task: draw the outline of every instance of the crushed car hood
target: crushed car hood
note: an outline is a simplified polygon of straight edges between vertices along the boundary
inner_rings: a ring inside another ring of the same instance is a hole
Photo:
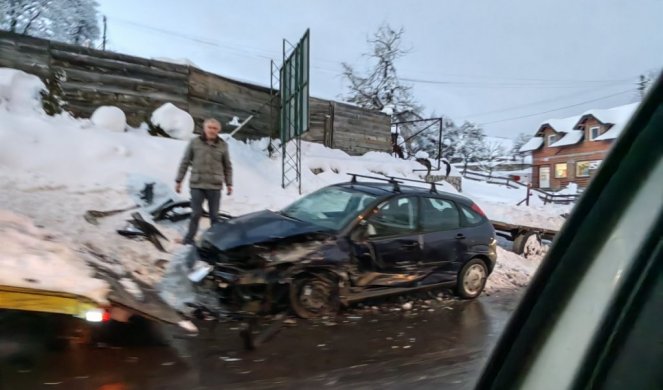
[[[210,228],[205,234],[203,240],[220,251],[226,251],[244,246],[275,242],[292,237],[303,236],[309,234],[330,234],[331,232],[319,226],[287,217],[282,214],[268,210],[265,210],[221,221]]]

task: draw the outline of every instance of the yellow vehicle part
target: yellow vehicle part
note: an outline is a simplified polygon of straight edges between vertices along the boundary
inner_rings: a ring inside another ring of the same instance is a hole
[[[0,285],[0,309],[20,310],[58,314],[66,314],[81,318],[85,318],[86,312],[101,307],[91,299],[73,294],[66,293]]]

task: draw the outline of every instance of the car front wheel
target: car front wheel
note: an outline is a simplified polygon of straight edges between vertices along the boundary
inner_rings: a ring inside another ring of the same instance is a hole
[[[475,258],[467,262],[460,272],[458,278],[456,290],[458,296],[467,299],[475,298],[480,295],[484,288],[487,280],[488,272],[486,265],[481,259]]]
[[[334,282],[322,276],[313,275],[299,276],[291,282],[290,291],[290,301],[291,307],[297,316],[306,319],[322,317],[328,315],[334,315],[339,310],[338,289]]]

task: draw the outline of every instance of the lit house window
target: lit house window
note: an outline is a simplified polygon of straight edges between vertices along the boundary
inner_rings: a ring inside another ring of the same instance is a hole
[[[598,168],[602,160],[592,160],[590,161],[580,161],[576,163],[576,177],[588,177],[592,175]]]
[[[595,127],[591,127],[589,130],[590,134],[590,140],[592,140],[592,141],[600,135],[600,127],[596,126]]]
[[[555,165],[555,178],[567,178],[568,176],[568,164],[566,163],[558,163],[556,164]]]

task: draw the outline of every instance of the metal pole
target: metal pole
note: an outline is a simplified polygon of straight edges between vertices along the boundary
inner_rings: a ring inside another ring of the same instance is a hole
[[[441,168],[441,161],[442,155],[441,157],[442,145],[442,140],[443,122],[443,118],[439,118],[439,127],[438,148],[438,154],[437,169],[440,170]]]
[[[103,19],[103,33],[102,50],[106,51],[107,35],[107,18],[104,14]]]
[[[302,193],[302,182],[301,177],[302,179],[301,170],[302,163],[301,158],[301,134],[297,139],[297,150],[298,158],[297,156],[298,161],[297,162],[298,166],[297,170],[298,182],[298,190],[300,196]]]
[[[281,126],[280,127],[280,136],[282,152],[282,188],[286,187],[285,178],[286,173],[285,170],[286,150],[287,152],[285,137],[287,123],[286,120],[288,115],[284,112],[288,108],[286,102],[288,80],[284,77],[286,68],[285,59],[285,40],[283,40],[283,60],[280,71],[280,84],[281,88],[280,95],[281,106],[280,110],[281,114],[280,119]]]

